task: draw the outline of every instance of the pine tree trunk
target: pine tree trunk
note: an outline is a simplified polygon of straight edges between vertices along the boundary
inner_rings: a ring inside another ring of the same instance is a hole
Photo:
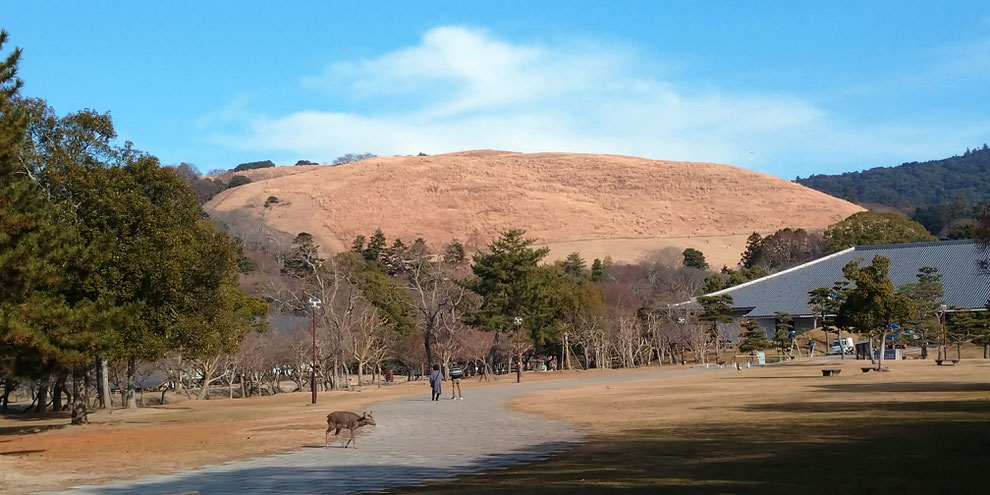
[[[990,343],[986,343],[985,342],[984,347],[983,359],[990,359]]]
[[[123,392],[125,400],[125,408],[130,409],[136,409],[137,405],[134,391],[136,384],[135,376],[136,374],[136,360],[130,357],[127,364],[127,369],[126,388]]]
[[[84,424],[88,423],[87,406],[85,399],[85,383],[86,367],[82,366],[78,366],[73,369],[73,379],[72,384],[73,388],[72,409],[72,413],[71,424],[76,425]]]
[[[47,411],[48,399],[48,395],[51,376],[47,371],[42,377],[38,387],[38,392],[37,405],[35,409],[35,413],[43,413]]]
[[[4,392],[0,400],[0,412],[7,412],[9,404],[9,397],[12,392],[19,386],[19,382],[8,379],[4,383]]]
[[[957,360],[961,360],[961,344],[959,343],[957,343]]]
[[[101,389],[99,393],[100,395],[101,408],[112,409],[113,405],[112,395],[110,390],[109,381],[108,364],[105,357],[100,357],[98,366],[99,376],[98,385]]]
[[[65,389],[65,385],[68,377],[68,373],[60,373],[57,377],[53,389],[52,404],[52,412],[59,412],[63,410],[63,405],[62,396]]]

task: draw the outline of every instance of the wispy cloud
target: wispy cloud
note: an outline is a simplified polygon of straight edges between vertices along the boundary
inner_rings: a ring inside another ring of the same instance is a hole
[[[295,152],[302,156],[332,157],[345,152],[369,150],[381,154],[437,153],[478,148],[495,148],[522,151],[566,151],[628,154],[667,159],[717,161],[757,168],[811,151],[827,156],[849,155],[852,146],[862,151],[876,146],[876,139],[888,140],[893,147],[911,144],[913,131],[877,127],[871,143],[858,129],[844,126],[823,109],[797,96],[782,94],[742,94],[730,91],[699,90],[656,78],[656,72],[627,50],[590,44],[530,44],[507,42],[485,31],[460,27],[438,27],[425,33],[419,43],[371,59],[334,63],[321,73],[302,78],[301,85],[308,90],[342,92],[366,110],[344,112],[304,110],[284,115],[254,116],[237,132],[216,133],[214,140],[240,149]],[[788,170],[767,170],[787,176]]]

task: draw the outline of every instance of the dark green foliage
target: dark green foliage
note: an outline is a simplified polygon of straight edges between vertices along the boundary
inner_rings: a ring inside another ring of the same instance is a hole
[[[318,163],[302,159],[304,160],[298,160],[295,164],[296,166],[311,165],[319,165],[319,163]]]
[[[701,251],[692,248],[688,248],[683,251],[683,266],[701,269],[707,269],[709,266],[704,255]]]
[[[381,229],[377,229],[362,252],[363,257],[368,261],[377,262],[383,262],[387,252],[387,241]]]
[[[443,258],[446,263],[453,264],[462,264],[466,259],[466,254],[464,246],[458,239],[453,239],[446,247],[443,254]]]
[[[357,235],[352,243],[351,251],[357,253],[363,253],[365,246],[366,239],[364,235]]]
[[[573,252],[566,257],[561,263],[564,275],[570,277],[577,278],[581,278],[586,276],[587,267],[584,259],[577,252]]]
[[[349,153],[336,158],[333,162],[332,161],[333,165],[338,165],[350,163],[366,159],[374,158],[378,156],[371,153],[365,153],[357,154]]]
[[[17,154],[27,134],[31,115],[25,107],[15,105],[12,100],[21,84],[16,75],[20,50],[14,50],[0,65],[0,357],[0,375],[7,379],[15,374],[23,376],[57,368],[65,369],[86,363],[91,355],[103,349],[109,344],[102,331],[115,314],[103,298],[90,299],[79,293],[82,279],[93,267],[96,251],[84,246],[66,211],[51,203],[37,183],[30,178]],[[6,41],[6,32],[0,30],[0,51]]]
[[[872,260],[870,265],[860,267],[861,259],[849,262],[843,269],[844,277],[855,286],[846,292],[846,298],[839,307],[837,322],[841,327],[854,328],[858,331],[878,338],[879,342],[883,344],[892,324],[903,325],[911,320],[913,315],[917,310],[914,304],[905,294],[895,294],[893,285],[889,278],[890,259],[877,255]],[[882,352],[881,355],[880,366],[882,366]]]
[[[824,239],[827,252],[834,252],[858,245],[872,245],[905,243],[931,241],[937,240],[923,226],[898,213],[890,212],[865,211],[856,213],[845,219],[829,227],[825,232]]]
[[[232,170],[236,172],[249,170],[275,167],[276,165],[270,160],[266,160],[264,161],[260,161],[243,163],[236,166]]]
[[[229,183],[227,184],[227,188],[232,188],[237,187],[251,183],[253,181],[249,177],[241,175],[234,175],[231,179]]]
[[[719,323],[728,323],[732,321],[731,311],[731,307],[733,300],[731,295],[725,294],[713,296],[702,296],[697,298],[697,302],[703,307],[703,313],[699,316],[699,320],[711,323],[710,332],[716,335]]]
[[[823,243],[821,234],[810,233],[802,229],[796,229],[784,228],[764,238],[757,233],[753,233],[748,239],[747,247],[740,264],[744,268],[750,269],[759,266],[771,271],[791,267],[820,257],[823,252]]]
[[[984,309],[987,311],[954,312],[950,313],[947,319],[947,333],[951,344],[958,344],[969,341],[977,345],[987,346],[990,345],[990,300],[988,300]]]
[[[758,351],[764,350],[772,346],[766,337],[766,331],[762,329],[755,320],[747,320],[740,324],[743,329],[742,340],[738,348],[740,352],[749,353],[754,353]]]
[[[985,144],[978,149],[953,157],[921,163],[915,162],[905,163],[896,167],[881,167],[859,172],[852,172],[839,175],[815,175],[796,182],[832,195],[863,203],[878,203],[910,212],[916,208],[921,209],[951,205],[957,196],[964,198],[967,203],[974,204],[990,201],[990,148]],[[933,224],[930,228],[938,227]]]
[[[718,291],[748,282],[769,275],[766,269],[759,265],[757,265],[752,268],[729,269],[728,267],[723,267],[720,273],[713,273],[706,278],[704,289],[706,293]]]
[[[303,231],[297,235],[293,240],[291,250],[283,256],[283,265],[280,271],[284,274],[290,275],[301,278],[306,277],[316,272],[319,268],[323,266],[325,260],[319,257],[318,248],[312,235]]]
[[[920,336],[922,345],[935,342],[940,329],[940,308],[944,294],[944,289],[941,276],[936,268],[926,267],[921,267],[917,276],[918,282],[904,285],[897,288],[897,293],[905,295],[913,302],[915,309],[913,316],[909,321],[911,328]]]
[[[603,280],[604,276],[604,266],[601,259],[595,258],[593,261],[592,266],[590,272],[590,277],[591,281],[595,282],[599,282]]]
[[[465,323],[479,327],[487,331],[500,332],[511,331],[517,327],[516,318],[532,340],[538,344],[546,340],[552,333],[552,323],[560,311],[554,301],[554,270],[550,267],[542,267],[538,265],[549,252],[548,248],[533,248],[535,240],[525,238],[523,230],[511,230],[505,232],[488,246],[488,252],[473,255],[472,271],[476,278],[463,281],[463,285],[481,298],[481,304],[477,309],[467,312],[464,318]]]

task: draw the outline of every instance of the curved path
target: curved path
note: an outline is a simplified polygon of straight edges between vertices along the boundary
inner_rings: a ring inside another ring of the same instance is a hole
[[[448,395],[436,403],[424,396],[405,398],[375,405],[373,409],[378,426],[364,428],[357,448],[341,449],[337,443],[327,450],[321,444],[286,453],[104,485],[80,487],[67,492],[77,494],[171,494],[197,491],[203,495],[225,493],[250,494],[289,493],[355,493],[376,491],[456,476],[470,472],[487,471],[508,465],[545,459],[555,452],[584,440],[584,434],[569,424],[509,409],[507,403],[511,398],[537,390],[577,387],[600,383],[637,380],[705,370],[693,369],[594,377],[488,387],[473,394],[469,382],[465,388],[468,395],[464,400],[450,400]]]

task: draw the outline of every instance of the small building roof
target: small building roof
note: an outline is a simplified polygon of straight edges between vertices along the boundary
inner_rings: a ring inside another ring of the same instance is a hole
[[[985,307],[990,296],[990,274],[980,268],[976,261],[985,257],[986,253],[975,241],[965,240],[865,246],[856,246],[780,272],[707,295],[729,294],[733,299],[733,308],[751,308],[745,316],[754,318],[771,317],[778,311],[797,316],[811,315],[812,311],[808,303],[808,292],[819,287],[832,287],[835,282],[843,279],[842,268],[849,262],[861,258],[866,265],[878,254],[891,260],[889,275],[895,287],[916,282],[919,267],[935,267],[941,276],[945,291],[943,300],[946,305],[972,309]]]

